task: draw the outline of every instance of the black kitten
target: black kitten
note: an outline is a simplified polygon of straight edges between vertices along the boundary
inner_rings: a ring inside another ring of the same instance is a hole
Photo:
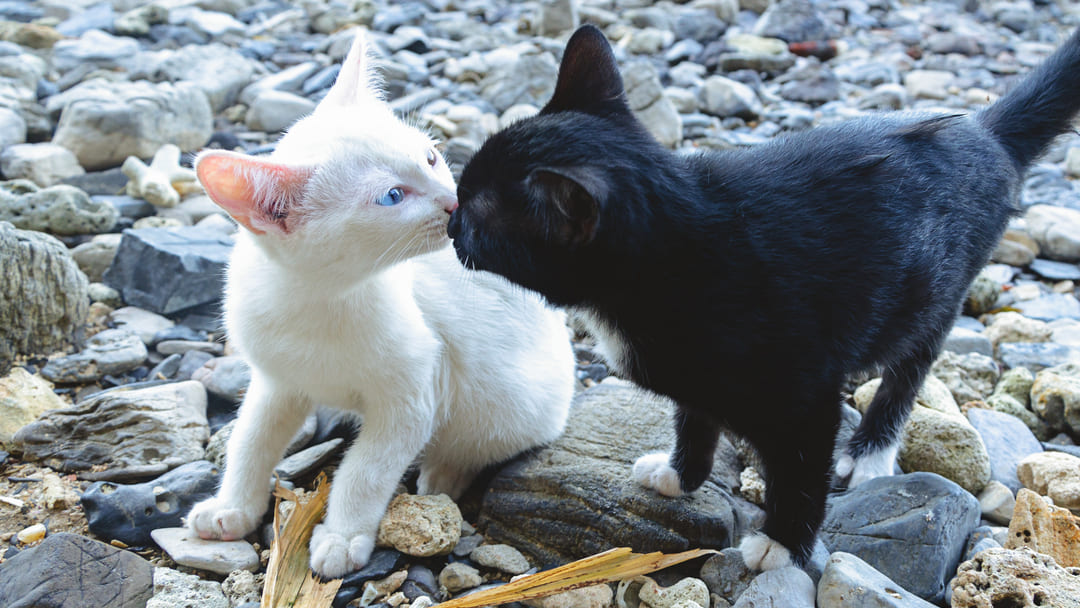
[[[640,385],[674,398],[677,442],[673,453],[640,458],[633,471],[640,482],[670,496],[697,489],[706,479],[722,424],[747,438],[761,454],[767,483],[765,536],[752,535],[740,547],[752,568],[769,569],[807,561],[823,516],[845,375],[882,365],[883,383],[835,469],[853,485],[891,472],[900,434],[918,390],[960,308],[967,289],[1015,212],[1024,169],[1064,130],[1080,107],[1080,32],[1012,92],[975,117],[899,114],[860,119],[789,136],[748,150],[679,156],[656,143],[628,109],[618,68],[608,44],[598,29],[585,25],[574,34],[565,51],[554,96],[538,116],[517,123],[490,138],[465,168],[458,185],[459,206],[448,227],[460,260],[470,267],[494,272],[589,316],[611,362]]]

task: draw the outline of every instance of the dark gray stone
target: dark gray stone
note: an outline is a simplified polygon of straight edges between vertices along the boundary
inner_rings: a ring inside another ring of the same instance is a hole
[[[0,222],[0,288],[0,294],[18,294],[18,298],[0,297],[0,376],[6,375],[11,362],[18,354],[45,354],[64,349],[73,339],[78,337],[89,307],[88,280],[63,244],[54,237],[39,232],[19,230],[7,222]]]
[[[1057,281],[1062,280],[1080,280],[1080,267],[1076,264],[1038,258],[1029,265],[1029,269],[1044,278]]]
[[[162,314],[170,314],[205,305],[216,305],[221,301],[225,267],[232,247],[231,239],[215,230],[195,226],[186,227],[131,229],[125,230],[114,261],[103,277],[104,282],[120,292],[127,304]]]
[[[399,568],[405,561],[404,555],[394,549],[377,549],[373,552],[367,565],[358,571],[348,574],[343,578],[341,586],[333,602],[333,607],[342,607],[359,596],[365,582],[372,580],[379,580],[388,576]]]
[[[713,473],[702,488],[687,496],[670,499],[638,485],[631,477],[632,462],[645,453],[670,450],[673,445],[672,405],[667,401],[626,385],[605,383],[577,394],[564,435],[548,447],[516,459],[496,474],[482,500],[478,526],[490,542],[509,544],[534,558],[534,563],[547,564],[573,560],[617,546],[629,546],[638,551],[678,552],[695,547],[723,548],[732,544],[736,530],[756,527],[764,519],[761,509],[733,495],[732,488],[737,487],[742,465],[735,448],[725,439],[720,440]]]
[[[747,589],[757,573],[750,570],[746,565],[738,548],[732,547],[723,550],[717,555],[708,558],[701,568],[699,576],[706,584],[711,594],[715,594],[733,604],[743,593]]]
[[[905,475],[873,479],[845,493],[830,495],[827,514],[820,533],[821,539],[832,552],[842,551],[854,554],[907,590],[930,602],[940,602],[944,596],[946,586],[957,569],[968,537],[979,521],[980,509],[977,499],[953,482],[933,473],[918,472]]]
[[[970,408],[967,413],[968,419],[978,432],[990,456],[991,470],[991,478],[1000,482],[1010,488],[1014,494],[1023,486],[1017,476],[1016,469],[1020,461],[1031,454],[1043,451],[1042,445],[1032,432],[1020,419],[1008,414],[988,409]]]
[[[128,177],[124,175],[119,167],[99,171],[94,171],[61,179],[60,183],[71,185],[82,190],[96,200],[100,196],[102,200],[113,203],[125,217],[134,217],[124,213],[121,205],[114,204],[115,199],[120,199],[136,201],[143,207],[148,207],[150,211],[144,215],[152,215],[154,211],[154,206],[142,199],[137,199],[117,194],[123,191],[128,181]]]
[[[97,537],[110,540],[115,539],[132,546],[147,546],[152,544],[150,531],[157,528],[180,527],[182,517],[198,502],[213,495],[219,483],[219,469],[209,461],[196,461],[179,467],[151,481],[128,485],[105,482],[94,483],[81,495],[80,502],[86,515],[89,528]]]
[[[85,608],[89,606],[106,608],[143,608],[153,593],[152,581],[153,567],[148,561],[134,554],[86,537],[68,533],[49,535],[38,547],[24,550],[0,564],[0,605],[12,608]]]
[[[344,439],[336,438],[329,441],[306,448],[284,459],[276,466],[274,471],[282,480],[293,481],[304,479],[316,473],[318,469],[340,451]]]

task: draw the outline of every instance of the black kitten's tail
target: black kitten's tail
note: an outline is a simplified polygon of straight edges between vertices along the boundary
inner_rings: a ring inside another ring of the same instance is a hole
[[[1022,170],[1045,151],[1055,137],[1069,129],[1072,120],[1080,109],[1080,28],[1070,36],[1066,42],[1017,86],[992,105],[980,113],[977,118],[1000,142],[1010,153],[1013,159]]]

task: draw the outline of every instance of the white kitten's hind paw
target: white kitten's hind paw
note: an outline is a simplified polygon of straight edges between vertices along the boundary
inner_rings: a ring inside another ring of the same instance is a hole
[[[786,547],[762,533],[754,533],[743,538],[739,546],[743,559],[749,569],[759,571],[767,571],[782,568],[792,564],[791,553]]]
[[[207,540],[238,540],[255,530],[258,524],[261,514],[238,508],[231,507],[218,497],[214,497],[196,504],[189,513],[187,517],[187,526],[201,538]]]
[[[374,548],[374,537],[366,534],[358,534],[349,538],[328,530],[325,524],[319,524],[314,528],[310,545],[311,561],[311,569],[317,574],[327,579],[339,578],[366,565]]]
[[[633,466],[633,477],[642,486],[653,489],[664,496],[675,497],[683,495],[680,476],[670,465],[670,455],[665,453],[651,453],[637,459]]]
[[[874,478],[893,475],[895,463],[899,446],[891,446],[864,455],[856,459],[845,453],[837,461],[834,469],[838,479],[846,479],[848,489],[854,488]]]

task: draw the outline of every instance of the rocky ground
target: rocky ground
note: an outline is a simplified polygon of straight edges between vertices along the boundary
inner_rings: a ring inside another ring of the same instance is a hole
[[[222,466],[222,444],[249,377],[217,326],[221,276],[234,228],[192,181],[188,154],[207,146],[266,152],[282,129],[309,110],[329,87],[358,24],[372,30],[392,105],[443,139],[448,160],[459,169],[488,133],[542,105],[552,91],[562,44],[577,23],[595,23],[614,41],[632,105],[660,141],[686,151],[754,146],[775,136],[872,112],[907,108],[975,112],[1046,56],[1080,21],[1078,5],[1068,0],[1002,2],[866,0],[694,0],[685,3],[608,0],[508,2],[501,0],[311,0],[297,4],[274,0],[0,0],[0,389],[0,606],[238,606],[257,601],[272,533],[269,525],[243,542],[199,544],[175,531],[189,506],[213,490]],[[791,568],[753,576],[732,549],[652,576],[544,600],[539,606],[821,606],[1080,606],[1080,291],[1080,135],[1066,135],[1031,172],[1021,196],[1023,208],[979,278],[908,424],[896,474],[832,496],[815,559],[805,572]],[[630,481],[629,466],[641,452],[670,446],[669,405],[612,377],[584,338],[577,344],[581,389],[564,438],[486,475],[460,503],[411,496],[407,478],[370,566],[345,579],[334,605],[421,606],[615,546],[672,552],[697,547],[725,548],[762,521],[760,477],[741,447],[722,441],[712,478],[693,496],[663,500]],[[309,490],[317,472],[330,470],[354,429],[329,410],[311,418],[277,473],[285,485]],[[855,378],[844,419],[849,433],[876,386]]]

